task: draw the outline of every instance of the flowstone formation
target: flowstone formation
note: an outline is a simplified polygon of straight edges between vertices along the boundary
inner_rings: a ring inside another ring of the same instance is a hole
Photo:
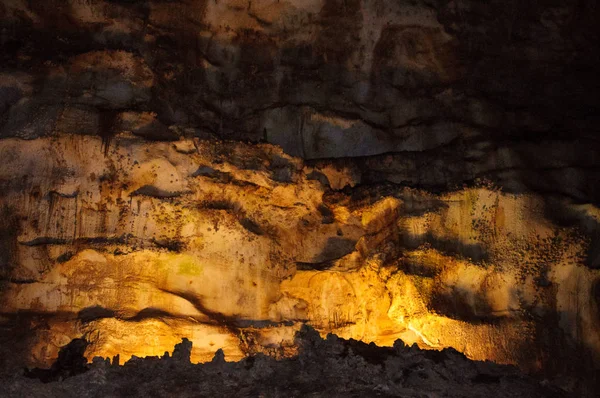
[[[293,335],[306,323],[320,332],[390,347],[397,339],[432,350],[452,347],[471,359],[516,365],[574,394],[594,395],[600,360],[600,167],[598,79],[600,10],[592,0],[517,1],[251,0],[93,0],[43,1],[0,0],[0,330],[0,369],[51,365],[63,345],[82,336],[90,343],[84,355],[122,358],[161,355],[185,337],[192,343],[191,361],[209,362],[218,350],[230,361],[261,353],[285,359],[298,353]]]
[[[2,379],[5,397],[37,396],[86,397],[122,396],[133,397],[160,396],[195,397],[227,396],[248,397],[264,396],[273,397],[284,396],[301,397],[308,396],[341,397],[353,396],[406,397],[438,396],[455,397],[564,397],[562,392],[530,377],[524,376],[513,367],[486,362],[471,361],[455,350],[425,351],[415,346],[409,347],[397,340],[393,347],[383,348],[353,340],[344,340],[330,334],[325,341],[311,328],[305,327],[296,334],[295,341],[299,348],[298,357],[278,360],[262,354],[254,355],[237,362],[227,362],[221,350],[217,351],[212,361],[198,365],[190,365],[188,352],[180,346],[189,347],[186,341],[176,345],[173,357],[166,353],[163,357],[133,358],[122,367],[96,357],[86,373],[72,376],[61,383],[44,384],[17,376],[9,379]],[[177,358],[175,354],[178,350],[188,356]]]

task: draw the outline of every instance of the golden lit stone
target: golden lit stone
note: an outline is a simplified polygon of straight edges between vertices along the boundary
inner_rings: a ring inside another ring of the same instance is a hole
[[[124,361],[131,356],[161,355],[185,336],[194,342],[193,361],[207,361],[219,347],[232,360],[256,351],[281,356],[293,355],[293,333],[305,321],[323,333],[390,346],[397,339],[431,349],[453,347],[476,359],[518,364],[529,369],[539,367],[543,348],[535,346],[541,325],[535,318],[557,313],[560,330],[570,339],[600,349],[596,330],[600,330],[591,291],[599,279],[598,272],[582,265],[587,242],[575,230],[559,227],[545,217],[543,201],[533,195],[511,195],[487,188],[464,189],[438,196],[404,188],[388,195],[373,194],[352,202],[342,195],[326,198],[324,185],[307,176],[314,171],[275,147],[201,141],[141,144],[125,135],[115,140],[106,158],[99,139],[88,137],[58,137],[46,148],[43,139],[28,142],[0,141],[0,153],[12,156],[8,166],[0,171],[0,179],[17,182],[29,174],[28,191],[8,190],[1,200],[18,218],[10,279],[27,279],[29,283],[5,283],[0,297],[8,325],[17,313],[46,317],[47,327],[33,334],[30,353],[31,362],[47,364],[66,341],[84,334],[94,341],[87,355],[109,357],[119,353]],[[596,207],[573,207],[573,211],[596,214]],[[68,173],[56,173],[57,158]],[[31,157],[48,147],[42,156]]]

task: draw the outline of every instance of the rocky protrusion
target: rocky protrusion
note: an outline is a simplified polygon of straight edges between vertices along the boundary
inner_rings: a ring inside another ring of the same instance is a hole
[[[175,345],[172,357],[173,360],[180,363],[190,363],[191,354],[192,348],[192,343],[188,338],[183,338],[181,342]]]
[[[88,341],[82,338],[76,338],[60,349],[57,360],[53,363],[50,369],[45,369],[35,368],[31,370],[25,369],[25,377],[40,379],[44,383],[62,380],[88,371],[87,360],[84,354],[89,344]]]
[[[225,359],[225,355],[222,349],[220,347],[215,353],[215,354],[211,362],[211,363],[216,364],[222,364],[226,363]]]
[[[418,396],[479,397],[564,397],[564,392],[518,372],[514,367],[486,362],[473,361],[451,349],[440,351],[422,350],[415,346],[407,347],[399,343],[394,344],[394,348],[377,346],[350,339],[344,339],[331,335],[324,339],[311,327],[304,325],[295,337],[301,352],[296,356],[279,360],[263,354],[253,355],[239,362],[225,362],[222,349],[217,351],[211,363],[183,366],[173,366],[169,358],[139,358],[122,367],[98,368],[68,382],[44,385],[0,378],[5,388],[3,392],[8,397],[37,396],[62,396],[77,392],[77,396],[87,397],[108,396],[169,396],[175,394],[183,396],[195,396],[200,392],[212,396],[325,396],[329,397],[356,396],[393,396],[414,397]],[[186,339],[175,347],[174,358],[190,349]]]

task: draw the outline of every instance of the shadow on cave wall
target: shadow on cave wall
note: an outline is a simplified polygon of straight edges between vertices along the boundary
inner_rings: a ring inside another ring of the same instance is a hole
[[[534,339],[530,341],[524,341],[521,346],[514,348],[519,352],[523,362],[522,368],[526,371],[550,380],[558,380],[562,378],[561,382],[567,384],[571,390],[570,396],[593,397],[600,391],[600,381],[597,377],[597,373],[600,368],[600,353],[597,348],[589,345],[580,339],[574,340],[566,335],[560,325],[561,317],[573,318],[573,314],[560,311],[556,313],[548,313],[535,318],[534,327]]]
[[[473,1],[460,1],[453,7],[438,4],[436,11],[446,33],[454,38],[442,47],[429,28],[390,24],[385,27],[374,48],[371,74],[365,78],[360,70],[350,67],[354,56],[364,59],[371,54],[345,50],[361,44],[360,31],[365,27],[363,1],[326,0],[318,14],[308,21],[317,25],[313,40],[279,48],[270,31],[239,31],[227,42],[219,44],[206,40],[202,34],[210,31],[208,21],[203,21],[207,0],[189,2],[141,2],[109,3],[105,5],[108,17],[140,20],[144,29],[99,40],[103,24],[92,24],[76,19],[72,5],[56,2],[32,3],[32,10],[41,16],[41,21],[5,22],[7,35],[1,43],[8,66],[17,69],[41,66],[44,62],[63,63],[72,55],[95,50],[126,50],[143,57],[155,74],[152,97],[149,101],[135,105],[135,109],[156,112],[158,120],[166,126],[181,123],[206,129],[222,137],[257,141],[265,138],[263,120],[268,109],[308,106],[323,113],[364,123],[392,143],[405,133],[395,133],[394,106],[408,96],[415,99],[416,115],[405,122],[424,136],[438,122],[457,122],[474,129],[478,133],[464,135],[440,148],[442,162],[435,163],[436,154],[409,152],[402,156],[413,157],[418,167],[430,173],[406,184],[427,187],[460,183],[490,174],[517,193],[525,189],[565,191],[581,199],[588,198],[598,203],[600,193],[590,181],[599,172],[572,158],[572,154],[555,151],[551,155],[564,159],[565,169],[554,172],[543,166],[545,154],[537,155],[526,149],[514,149],[515,163],[524,165],[508,176],[498,171],[472,170],[472,163],[485,161],[485,156],[474,160],[465,151],[485,141],[514,144],[541,138],[573,141],[575,137],[585,142],[590,155],[599,147],[588,131],[600,106],[594,88],[598,86],[597,75],[588,73],[600,62],[597,55],[590,51],[599,36],[588,34],[594,16],[600,13],[589,1],[582,1],[575,7],[563,0],[551,6],[535,2],[524,5],[511,2],[510,8],[498,1],[483,5]],[[528,47],[549,38],[561,49],[563,39],[579,51],[569,63],[550,48],[538,46],[537,53],[543,65],[532,64]],[[435,57],[442,68],[422,71],[392,64],[397,52],[409,60],[430,65],[429,57]],[[501,113],[491,124],[479,121],[488,117],[484,110],[473,113],[468,98],[491,102]],[[69,90],[56,82],[50,85],[49,107],[57,101],[69,104]],[[557,33],[538,19],[552,17],[555,9],[564,11],[569,18],[556,20]],[[296,153],[305,142],[300,138],[284,138],[282,143],[289,152]],[[364,171],[367,182],[384,178],[367,167]],[[48,91],[49,82],[42,76],[37,81],[37,92]],[[367,88],[360,100],[355,99],[357,85],[366,84]],[[292,136],[299,134],[295,127],[277,134]],[[14,101],[8,101],[3,117],[5,121]],[[281,84],[276,82],[283,67],[286,71]],[[155,38],[154,42],[143,42],[145,33]],[[217,69],[209,73],[205,61]],[[451,86],[450,98],[442,96]],[[240,53],[235,56],[231,52],[230,46]],[[524,119],[537,121],[528,125]],[[565,172],[570,166],[575,172]]]
[[[1,283],[9,279],[15,266],[14,262],[18,235],[20,230],[18,219],[8,206],[2,206],[0,209],[0,219],[2,222],[0,225],[0,293],[2,290]]]
[[[594,208],[588,205],[578,206],[578,203],[569,198],[558,196],[545,197],[544,206],[544,213],[546,217],[560,226],[568,228],[574,228],[584,236],[586,240],[586,251],[584,260],[584,264],[591,269],[600,269],[600,225],[599,214],[593,214]]]
[[[329,237],[327,240],[320,253],[314,256],[310,261],[300,262],[296,262],[296,266],[298,270],[316,270],[321,271],[326,270],[334,266],[335,261],[351,253],[355,250],[356,240],[339,237]]]
[[[444,238],[439,236],[434,235],[430,230],[424,234],[418,235],[410,234],[406,234],[401,237],[401,244],[408,249],[412,249],[413,250],[424,244],[428,244],[433,248],[441,252],[449,255],[467,258],[476,263],[484,262],[489,260],[489,253],[483,244],[477,243],[467,243],[457,239]]]

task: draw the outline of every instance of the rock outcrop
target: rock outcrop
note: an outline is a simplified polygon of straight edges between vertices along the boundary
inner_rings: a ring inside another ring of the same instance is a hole
[[[314,330],[305,327],[295,336],[300,354],[295,358],[279,360],[260,354],[248,357],[239,362],[226,362],[220,349],[210,363],[192,366],[186,361],[180,362],[168,357],[135,358],[119,368],[97,357],[88,373],[67,379],[63,382],[43,385],[38,382],[25,381],[20,377],[2,379],[5,397],[39,396],[92,397],[115,396],[141,397],[150,395],[190,397],[207,396],[232,396],[245,397],[286,395],[294,397],[313,396],[343,397],[350,396],[419,397],[423,396],[476,397],[496,396],[501,397],[525,396],[530,397],[560,397],[564,394],[532,378],[524,376],[513,367],[469,360],[453,349],[446,349],[440,352],[424,351],[415,346],[409,347],[398,341],[393,347],[382,348],[353,340],[343,340],[329,334],[324,341]]]

